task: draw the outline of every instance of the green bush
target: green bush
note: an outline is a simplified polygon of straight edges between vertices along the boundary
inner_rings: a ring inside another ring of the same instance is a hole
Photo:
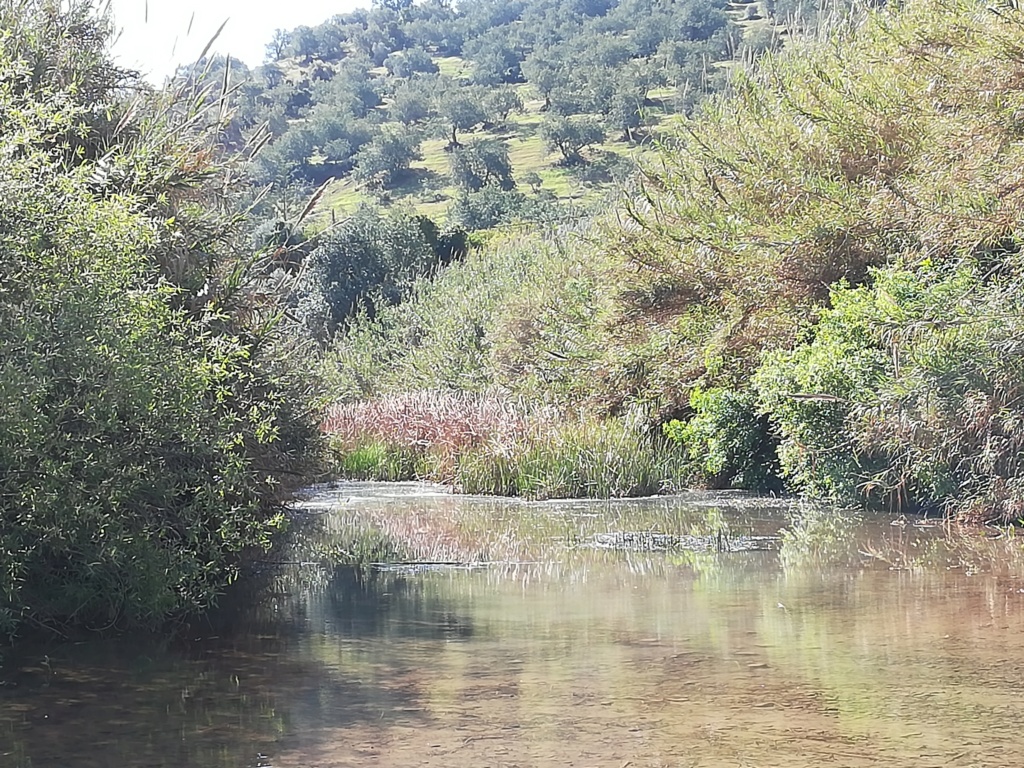
[[[212,135],[194,130],[208,107],[200,101],[123,100],[138,84],[107,61],[103,49],[109,30],[87,2],[75,2],[59,13],[52,2],[0,2],[0,27],[17,30],[0,42],[0,114],[4,161],[0,170],[0,414],[0,629],[12,633],[24,624],[54,629],[153,626],[170,616],[207,607],[235,576],[246,550],[266,547],[282,522],[282,503],[290,487],[308,475],[318,443],[310,380],[295,362],[305,349],[291,334],[250,255],[235,247],[242,237],[238,219],[227,215],[220,169],[210,163]]]
[[[1024,265],[1014,248],[996,256],[966,256],[959,265],[942,268],[923,263],[913,270],[894,267],[876,271],[871,287],[835,289],[831,308],[823,312],[812,339],[792,351],[774,354],[754,379],[765,407],[783,435],[780,456],[785,473],[803,490],[815,494],[902,509],[936,508],[966,518],[1020,519],[1024,514],[1020,457],[1024,442],[1024,406],[1016,394],[1024,381],[1021,353]]]
[[[371,319],[383,308],[401,301],[420,277],[431,274],[440,267],[464,256],[467,248],[464,232],[456,228],[442,233],[430,219],[401,210],[386,211],[363,205],[321,241],[305,260],[302,279],[296,292],[298,310],[313,334],[325,339],[360,313]]]
[[[718,388],[706,390],[697,388],[691,393],[690,406],[695,413],[687,422],[673,420],[663,425],[665,435],[684,447],[697,484],[713,488],[733,488],[762,491],[781,491],[781,471],[776,453],[777,444],[767,417],[759,411],[756,395],[749,391],[740,392]]]

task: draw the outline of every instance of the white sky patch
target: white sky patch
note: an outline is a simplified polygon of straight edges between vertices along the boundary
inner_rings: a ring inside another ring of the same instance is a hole
[[[292,29],[301,25],[316,26],[334,15],[370,5],[369,0],[192,0],[110,0],[115,24],[120,34],[112,50],[121,65],[139,69],[153,84],[160,85],[178,64],[194,61],[223,23],[228,22],[210,51],[230,55],[252,67],[263,62],[266,45],[277,28]]]

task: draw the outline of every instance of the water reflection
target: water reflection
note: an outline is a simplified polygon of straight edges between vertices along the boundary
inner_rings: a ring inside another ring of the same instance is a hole
[[[1022,762],[1024,750],[1014,737],[1024,686],[1024,556],[1019,540],[1005,532],[961,532],[902,521],[866,519],[786,502],[757,500],[732,494],[600,503],[532,504],[424,493],[420,487],[351,485],[322,492],[304,504],[304,537],[266,573],[261,599],[194,626],[185,641],[80,645],[31,650],[9,668],[0,695],[0,766],[473,766],[633,766],[1010,765]],[[334,565],[355,531],[369,526],[402,542],[410,567],[361,573]],[[751,550],[697,544],[763,539],[773,547]],[[631,546],[593,546],[601,540]]]

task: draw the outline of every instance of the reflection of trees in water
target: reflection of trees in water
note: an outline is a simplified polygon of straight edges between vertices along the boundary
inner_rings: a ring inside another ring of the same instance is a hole
[[[849,564],[858,559],[858,541],[862,536],[861,517],[852,511],[811,504],[802,504],[797,509],[782,534],[782,544],[779,555],[780,563],[787,572],[798,572],[802,570],[816,570]]]
[[[839,567],[867,568],[880,567],[903,571],[930,571],[954,568],[969,573],[995,573],[1024,577],[1024,541],[1014,528],[999,529],[956,525],[933,519],[866,515],[854,511],[807,504],[801,505],[783,532],[779,558],[784,569],[791,575],[807,572],[813,574]]]
[[[376,724],[382,712],[405,706],[422,694],[416,678],[393,674],[367,674],[368,668],[399,669],[401,665],[385,651],[394,638],[410,638],[431,641],[468,638],[474,634],[473,621],[441,597],[429,594],[418,580],[390,574],[360,574],[352,568],[336,568],[321,588],[297,592],[282,591],[279,579],[251,580],[230,597],[231,607],[189,627],[185,638],[175,641],[138,641],[52,648],[43,667],[34,656],[7,677],[19,686],[0,690],[0,738],[0,742],[4,768],[66,764],[72,754],[75,766],[142,765],[176,767],[187,765],[238,767],[255,764],[255,755],[294,747],[297,739],[312,747],[318,733],[350,723]]]
[[[453,607],[451,602],[430,589],[430,585],[419,578],[397,574],[341,568],[336,571],[329,590],[315,600],[313,613],[331,624],[332,630],[346,637],[390,639],[398,637],[432,640],[466,639],[474,634],[473,622],[468,613],[461,613]]]
[[[585,546],[594,533],[652,530],[675,535],[705,535],[726,525],[730,534],[775,532],[784,522],[777,508],[744,508],[745,500],[698,497],[612,504],[527,504],[448,498],[420,503],[416,519],[427,525],[434,518],[493,547],[526,544],[544,557],[474,570],[363,572],[340,566],[330,556],[342,539],[336,515],[313,519],[315,536],[240,586],[217,615],[192,625],[182,641],[50,648],[31,657],[0,696],[0,764],[17,768],[72,764],[76,766],[252,766],[257,752],[310,754],[350,726],[366,739],[387,728],[393,712],[426,726],[425,712],[475,712],[508,701],[516,718],[541,727],[556,688],[575,702],[614,700],[639,713],[687,679],[707,675],[706,707],[715,708],[721,689],[745,706],[764,694],[757,675],[770,676],[779,697],[792,686],[808,685],[842,714],[883,729],[880,712],[922,732],[940,722],[1006,723],[997,706],[1006,706],[1024,625],[1014,597],[1024,565],[1021,543],[1006,532],[1001,539],[841,516],[833,510],[806,511],[791,524],[780,552],[602,551]],[[955,694],[983,689],[994,692],[993,703]]]
[[[725,542],[724,549],[737,548],[744,538],[756,533],[775,534],[789,503],[731,493],[695,493],[682,496],[609,501],[581,500],[526,502],[521,500],[449,496],[350,499],[339,496],[333,510],[322,516],[322,541],[380,537],[392,543],[392,551],[404,553],[397,559],[407,561],[482,564],[519,576],[520,565],[541,563],[571,563],[581,550],[681,549],[706,548],[706,542]],[[659,546],[643,547],[647,541],[659,542]]]
[[[0,733],[0,753],[16,756],[2,761],[9,768],[68,765],[84,768],[141,765],[171,768],[187,765],[218,767],[254,765],[257,752],[273,755],[283,734],[300,732],[308,739],[322,723],[374,722],[383,706],[407,699],[408,691],[385,691],[327,669],[317,660],[295,653],[288,639],[268,634],[202,642],[186,648],[142,647],[137,643],[107,644],[95,652],[82,648],[54,649],[45,667],[26,676],[16,690],[0,693],[0,718],[9,723]]]

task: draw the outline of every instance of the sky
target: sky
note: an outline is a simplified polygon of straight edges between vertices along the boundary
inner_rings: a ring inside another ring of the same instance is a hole
[[[153,84],[162,85],[164,77],[172,73],[177,64],[194,61],[223,22],[228,22],[211,50],[224,54],[229,54],[251,66],[262,63],[266,45],[277,28],[289,30],[301,25],[316,25],[336,14],[346,12],[358,7],[369,7],[369,0],[110,0],[115,23],[120,35],[112,50],[119,63],[140,70]]]

